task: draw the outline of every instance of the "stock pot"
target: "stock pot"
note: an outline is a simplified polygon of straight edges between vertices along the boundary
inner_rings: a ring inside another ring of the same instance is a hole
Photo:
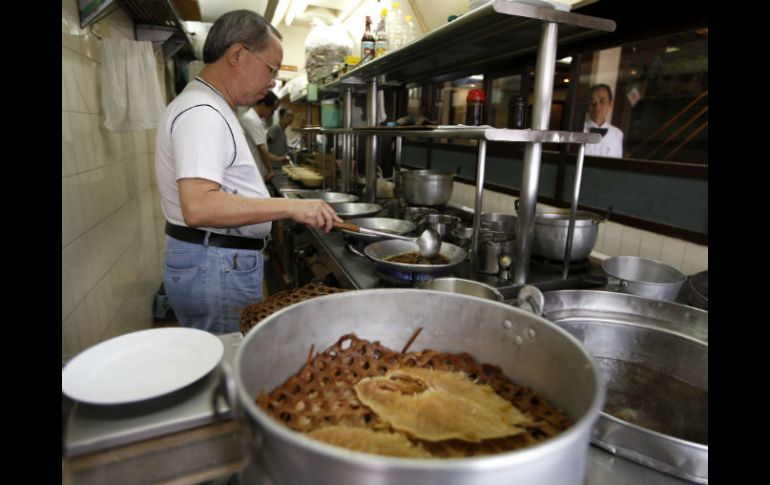
[[[230,400],[246,422],[252,444],[248,450],[274,483],[284,485],[301,484],[336,485],[342,483],[396,484],[493,485],[512,483],[519,485],[580,485],[584,483],[591,430],[603,404],[604,393],[597,368],[590,356],[574,337],[545,319],[506,304],[464,295],[427,290],[403,289],[375,289],[349,292],[319,297],[290,306],[269,316],[247,334],[236,355],[232,374]],[[254,401],[259,391],[270,392],[305,365],[311,344],[320,352],[352,330],[361,338],[377,341],[390,348],[400,349],[419,326],[423,329],[409,350],[432,349],[453,352],[468,352],[481,362],[499,365],[507,376],[516,382],[528,386],[565,411],[573,421],[573,425],[555,437],[528,448],[481,457],[442,459],[395,458],[351,451],[326,444],[289,429],[266,414]]]

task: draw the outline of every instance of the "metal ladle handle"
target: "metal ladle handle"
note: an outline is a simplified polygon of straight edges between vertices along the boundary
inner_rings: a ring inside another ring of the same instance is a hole
[[[393,239],[397,239],[415,243],[417,242],[417,238],[404,236],[391,233],[378,231],[373,229],[365,228],[351,223],[343,222],[334,222],[334,227],[345,230],[357,233],[378,236]]]

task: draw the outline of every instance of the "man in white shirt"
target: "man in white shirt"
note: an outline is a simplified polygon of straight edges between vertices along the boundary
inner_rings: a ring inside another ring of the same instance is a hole
[[[262,299],[263,252],[272,221],[285,218],[329,232],[340,219],[329,205],[318,199],[271,198],[248,147],[246,138],[236,116],[236,106],[252,106],[272,89],[283,55],[279,33],[260,15],[250,10],[237,10],[223,15],[212,25],[203,48],[204,68],[166,108],[160,118],[156,133],[155,169],[163,213],[166,219],[163,284],[170,304],[181,325],[220,334],[238,332],[242,308]]]
[[[264,120],[271,118],[279,105],[277,96],[271,91],[268,91],[267,95],[256,103],[252,108],[248,110],[241,116],[239,120],[246,134],[247,143],[256,163],[261,175],[266,182],[270,180],[274,174],[273,166],[278,166],[289,162],[289,158],[285,153],[280,156],[275,155],[269,151],[267,141],[267,130],[265,126]]]
[[[623,154],[623,132],[618,128],[608,123],[607,118],[612,109],[613,101],[611,88],[605,84],[598,84],[591,87],[590,92],[591,99],[590,99],[587,111],[588,115],[584,125],[584,132],[592,132],[599,133],[603,136],[599,144],[585,143],[585,155],[622,158]]]

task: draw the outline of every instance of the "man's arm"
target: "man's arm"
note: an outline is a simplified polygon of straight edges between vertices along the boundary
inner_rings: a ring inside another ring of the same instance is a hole
[[[227,193],[220,190],[220,184],[209,180],[197,178],[184,178],[178,180],[180,203],[185,223],[191,227],[236,227],[286,218],[290,218],[295,221],[316,228],[321,228],[327,233],[332,229],[334,221],[342,222],[330,206],[319,199],[256,198]]]

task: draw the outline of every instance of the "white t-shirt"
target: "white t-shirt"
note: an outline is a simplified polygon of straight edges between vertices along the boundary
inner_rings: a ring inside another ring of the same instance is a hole
[[[584,125],[584,132],[589,132],[591,128],[607,128],[607,133],[602,138],[601,142],[597,144],[585,143],[585,155],[622,158],[623,154],[623,132],[618,128],[605,122],[601,127],[591,120],[587,119]]]
[[[261,144],[266,144],[267,140],[267,131],[263,120],[256,112],[253,108],[249,108],[239,119],[241,125],[246,135],[247,143],[259,171],[263,178],[267,176],[268,171],[261,159],[257,146]]]
[[[182,178],[201,178],[219,183],[223,192],[250,197],[269,198],[269,193],[259,173],[236,115],[221,95],[211,86],[200,78],[196,78],[169,104],[159,120],[156,135],[155,168],[163,212],[167,221],[177,225],[185,226],[179,199],[178,180]],[[264,238],[270,233],[271,223],[267,222],[234,228],[200,228],[214,232],[254,238]]]

